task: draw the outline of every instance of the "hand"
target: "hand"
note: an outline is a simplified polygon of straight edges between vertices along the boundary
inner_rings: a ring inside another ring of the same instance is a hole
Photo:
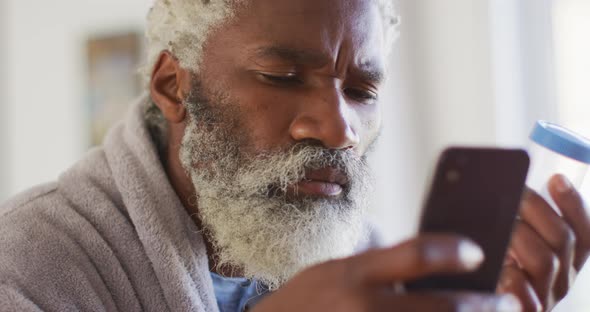
[[[549,183],[549,192],[562,213],[563,217],[559,216],[543,198],[531,190],[527,190],[524,196],[520,212],[520,217],[516,224],[515,229],[505,265],[498,288],[499,293],[512,293],[519,297],[525,311],[545,311],[549,310],[566,295],[577,273],[588,257],[590,250],[590,219],[579,194],[565,177],[560,175],[552,177]]]
[[[372,250],[360,255],[340,260],[334,260],[308,269],[296,276],[279,290],[263,300],[254,310],[255,312],[296,311],[411,311],[520,311],[520,303],[511,295],[502,295],[471,293],[417,293],[405,294],[401,291],[396,291],[393,285],[439,273],[455,273],[472,271],[477,268],[484,258],[480,248],[466,239],[448,235],[426,235],[402,244],[393,248]]]

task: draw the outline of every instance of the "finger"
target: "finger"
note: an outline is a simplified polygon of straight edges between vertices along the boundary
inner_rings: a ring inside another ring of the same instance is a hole
[[[498,293],[505,294],[512,294],[517,297],[522,305],[523,311],[542,311],[543,307],[535,291],[528,281],[524,272],[514,265],[504,266],[498,285]]]
[[[467,293],[414,293],[410,294],[397,296],[388,296],[384,295],[378,296],[372,300],[370,311],[415,311],[452,312],[457,311],[472,312],[522,311],[522,306],[518,299],[512,294],[497,295],[491,294]]]
[[[559,269],[559,259],[550,248],[530,226],[522,221],[518,221],[515,226],[511,245],[511,249],[515,255],[517,260],[521,267],[527,274],[534,289],[543,304],[547,303]]]
[[[556,175],[549,180],[549,192],[562,213],[565,220],[572,228],[575,234],[576,240],[576,248],[574,260],[574,266],[579,271],[588,257],[590,250],[590,217],[581,196],[564,175]]]
[[[392,248],[373,250],[348,259],[348,263],[351,273],[363,283],[375,284],[407,281],[416,279],[436,273],[455,273],[473,271],[480,265],[484,258],[483,253],[477,245],[469,240],[458,236],[457,235],[425,235]]]
[[[555,282],[554,293],[557,299],[563,298],[567,292],[570,286],[570,270],[573,265],[573,256],[575,245],[575,234],[571,228],[551,207],[541,196],[529,190],[525,192],[520,211],[521,220],[528,224],[545,242],[558,256],[561,264]]]
[[[575,244],[575,234],[573,230],[567,222],[559,216],[543,198],[532,190],[526,190],[520,210],[520,215],[521,219],[530,225],[548,244],[556,253],[567,253]]]

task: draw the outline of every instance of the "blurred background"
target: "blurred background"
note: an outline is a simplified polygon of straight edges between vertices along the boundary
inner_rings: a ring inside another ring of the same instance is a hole
[[[373,160],[378,173],[373,213],[390,241],[402,239],[414,231],[419,210],[430,170],[440,150],[450,144],[506,146],[526,146],[528,135],[536,120],[543,119],[560,123],[590,138],[590,0],[397,0],[399,12],[402,18],[401,35],[392,58],[392,77],[383,103],[385,126],[382,143]],[[135,70],[143,61],[143,28],[145,15],[151,4],[149,0],[0,0],[0,201],[41,182],[53,180],[101,139],[108,126],[122,117],[129,102],[142,92]]]

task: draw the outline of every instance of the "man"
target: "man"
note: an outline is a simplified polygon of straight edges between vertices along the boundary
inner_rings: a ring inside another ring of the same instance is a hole
[[[0,310],[21,311],[257,311],[489,311],[548,310],[566,294],[576,271],[582,266],[590,249],[590,222],[579,195],[561,175],[550,180],[550,190],[564,217],[559,217],[542,198],[530,191],[525,197],[497,294],[469,293],[405,293],[398,284],[433,274],[463,272],[476,269],[485,255],[468,239],[446,235],[421,236],[394,247],[359,252],[368,232],[363,224],[369,181],[366,158],[380,131],[379,97],[397,20],[388,0],[157,0],[148,20],[149,57],[148,68],[149,93],[132,110],[126,120],[111,131],[102,147],[95,149],[53,183],[34,188],[5,204],[0,213]]]

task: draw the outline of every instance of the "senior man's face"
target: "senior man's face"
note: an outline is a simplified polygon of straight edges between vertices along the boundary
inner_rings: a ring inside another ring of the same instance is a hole
[[[249,277],[258,278],[273,288],[279,286],[302,268],[315,263],[350,254],[363,235],[362,222],[370,181],[366,163],[366,154],[378,135],[380,123],[378,100],[384,69],[383,29],[377,6],[371,0],[254,0],[247,6],[238,10],[236,18],[223,25],[212,34],[205,47],[200,72],[194,77],[192,91],[185,101],[190,114],[181,149],[181,159],[196,189],[199,214],[204,227],[218,254],[220,264],[237,266]]]

